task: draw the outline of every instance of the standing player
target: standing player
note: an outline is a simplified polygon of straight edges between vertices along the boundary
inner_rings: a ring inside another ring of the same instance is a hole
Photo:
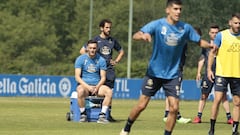
[[[187,45],[186,44],[184,50],[183,48],[184,52],[182,54],[181,61],[179,67],[179,72],[182,79],[183,77],[183,68],[185,64],[186,56],[187,49]],[[192,120],[189,118],[183,118],[181,115],[180,111],[178,111],[177,116],[177,120],[176,118],[177,123],[185,124],[190,122]],[[166,97],[165,104],[165,114],[163,120],[165,122],[167,121],[167,117],[169,112],[169,104],[167,99]],[[198,27],[194,27],[195,31],[201,36],[202,36],[202,33],[200,28]]]
[[[100,35],[97,36],[92,39],[98,42],[98,47],[97,52],[104,58],[105,58],[107,64],[106,79],[105,85],[109,86],[112,90],[114,88],[114,84],[116,76],[115,73],[114,67],[119,63],[122,58],[124,54],[124,50],[123,49],[115,38],[111,37],[110,35],[112,24],[112,22],[108,19],[103,19],[99,24],[100,31],[101,31]],[[111,109],[112,107],[110,104],[109,109],[109,116],[108,120],[111,122],[117,121],[112,117],[111,113]],[[80,53],[81,54],[82,54],[86,52],[86,45],[85,45],[81,48]],[[116,50],[118,53],[117,57],[115,59],[111,58],[113,57],[113,50]]]
[[[204,65],[205,65],[205,71],[204,76],[201,83],[201,97],[199,101],[198,111],[198,115],[194,118],[193,123],[201,123],[201,119],[203,110],[205,106],[206,102],[207,99],[212,90],[214,83],[211,82],[207,77],[207,66],[208,56],[210,49],[207,49],[203,48],[202,51],[200,58],[199,57],[198,67],[196,79],[196,81],[200,81],[201,77],[201,70]],[[225,92],[222,101],[223,106],[226,112],[227,122],[228,124],[232,124],[233,123],[233,119],[231,117],[230,109],[229,104],[226,93]],[[212,43],[216,35],[219,31],[219,26],[217,25],[212,25],[209,30],[210,43],[211,41]],[[215,58],[212,68],[215,74]]]
[[[215,39],[214,40],[214,44],[218,45],[218,50],[211,50],[209,54],[208,61],[208,79],[213,82],[213,79],[215,79],[215,85],[214,83],[215,91],[214,93],[215,97],[212,106],[211,113],[210,126],[209,135],[214,135],[215,129],[215,125],[219,108],[219,105],[222,99],[224,94],[228,89],[228,84],[230,87],[230,89],[233,96],[233,122],[232,135],[239,135],[238,130],[240,110],[240,13],[237,13],[233,14],[229,21],[229,24],[230,28],[222,31],[217,34]],[[216,71],[215,76],[212,70],[212,65],[214,61],[214,60],[215,55],[216,57]]]
[[[152,55],[149,62],[146,74],[143,80],[142,89],[142,93],[139,98],[137,105],[133,107],[128,117],[126,124],[122,130],[121,129],[120,135],[128,135],[130,132],[132,126],[140,114],[147,106],[152,96],[162,87],[165,92],[166,97],[169,103],[169,112],[166,123],[165,128],[164,135],[171,135],[175,125],[176,121],[177,113],[179,109],[179,102],[181,79],[179,68],[181,61],[181,57],[184,52],[184,48],[189,40],[198,43],[202,47],[214,47],[204,40],[202,40],[191,25],[183,22],[179,21],[182,9],[182,0],[168,0],[166,6],[166,10],[167,18],[164,17],[157,20],[152,21],[141,28],[141,30],[137,32],[133,35],[133,40],[142,40],[148,42],[152,42],[153,37],[153,46]]]

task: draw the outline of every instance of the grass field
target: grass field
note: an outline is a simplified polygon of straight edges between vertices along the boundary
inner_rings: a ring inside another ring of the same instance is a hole
[[[124,125],[130,110],[137,101],[135,100],[118,100],[114,99],[113,104],[113,110],[112,115],[119,121],[114,123],[104,125],[93,122],[85,123],[70,122],[66,121],[65,115],[69,110],[69,105],[70,99],[66,98],[46,98],[12,97],[0,97],[0,135],[119,135],[120,130],[122,129]],[[139,118],[134,124],[132,128],[131,135],[159,135],[163,134],[165,124],[162,120],[164,113],[164,100],[152,100],[149,105],[147,109],[141,114]],[[200,124],[176,124],[173,135],[207,135],[209,127],[210,110],[212,103],[209,101],[206,106],[204,112],[202,121],[204,122]],[[232,126],[226,124],[226,118],[225,113],[221,107],[217,121],[215,135],[230,135]],[[181,101],[181,114],[185,117],[193,118],[197,113],[197,109],[198,101]]]

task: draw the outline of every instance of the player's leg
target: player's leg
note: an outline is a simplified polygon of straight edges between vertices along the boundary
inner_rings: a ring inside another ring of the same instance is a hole
[[[210,126],[209,135],[213,135],[215,131],[215,125],[219,109],[219,106],[221,102],[223,96],[227,89],[228,81],[223,77],[216,76],[215,79],[216,80],[222,80],[220,81],[216,81],[214,87],[215,85],[214,99],[211,110],[210,122]]]
[[[238,129],[240,116],[239,117],[240,113],[240,78],[235,78],[237,79],[231,79],[230,84],[231,94],[232,92],[233,98],[233,113],[232,111],[233,115],[233,124],[232,133],[233,131],[232,135],[239,135]]]
[[[233,124],[233,120],[231,116],[230,108],[229,101],[228,101],[226,92],[225,92],[222,99],[222,104],[224,109],[226,113],[227,120],[227,124]]]
[[[161,83],[161,79],[155,78],[149,76],[145,76],[143,80],[142,90],[142,94],[139,98],[137,105],[134,106],[131,111],[129,115],[126,123],[124,127],[120,133],[120,135],[128,135],[130,133],[131,129],[131,128],[133,124],[140,114],[147,106],[151,98],[151,96],[154,96],[155,94],[160,88],[162,84]]]
[[[199,102],[198,109],[198,113],[196,117],[194,118],[193,123],[201,123],[202,114],[206,104],[206,100],[208,99],[209,93],[211,93],[212,87],[213,87],[213,83],[208,80],[207,75],[208,74],[205,74],[202,80],[201,85],[201,96]]]
[[[169,105],[167,97],[165,100],[165,112],[163,120],[165,123],[167,121],[167,117],[169,112]]]
[[[166,123],[165,130],[169,132],[172,132],[176,122],[177,114],[179,107],[178,109],[179,105],[179,99],[176,98],[172,96],[168,96],[167,98],[169,103],[169,112]]]
[[[176,123],[184,124],[188,123],[192,120],[190,118],[186,118],[182,117],[181,113],[179,112],[181,111],[178,111],[176,121],[178,122]],[[167,117],[169,112],[169,105],[167,97],[165,100],[165,112],[163,120],[165,123],[167,121]]]
[[[178,78],[167,80],[163,80],[163,88],[165,91],[165,96],[167,97],[169,104],[169,112],[166,123],[165,128],[165,130],[164,135],[171,135],[176,123],[177,114],[179,110],[179,100],[181,84],[182,80],[180,75]]]
[[[232,132],[233,130],[233,135],[236,135],[234,134],[239,135],[237,134],[238,132],[239,119],[239,115],[240,111],[239,112],[240,108],[240,99],[239,95],[234,95],[233,98],[233,127]]]
[[[149,102],[151,97],[145,95],[141,95],[139,98],[137,105],[134,106],[131,111],[128,118],[124,128],[123,129],[120,133],[120,135],[128,135],[130,133],[131,129],[131,128],[133,124],[140,114],[146,107]]]
[[[103,85],[99,88],[98,95],[99,96],[105,97],[104,98],[104,100],[103,100],[101,112],[100,112],[98,121],[96,122],[101,123],[103,123],[104,124],[109,122],[106,117],[106,114],[109,108],[112,98],[112,91],[108,86],[104,85]]]
[[[105,85],[106,85],[112,89],[113,91],[114,87],[115,79],[116,77],[115,72],[113,68],[108,68],[106,74],[106,78]],[[109,106],[109,115],[108,120],[111,122],[115,122],[117,121],[113,118],[112,113],[112,100],[111,98],[111,102]]]
[[[80,85],[77,86],[78,99],[78,103],[80,111],[80,117],[81,115],[79,122],[87,122],[87,116],[85,108],[85,96],[86,98],[89,94],[90,93],[86,90]]]
[[[220,105],[223,94],[223,92],[215,91],[214,94],[215,95],[211,110],[211,115],[210,124],[210,128],[209,133],[213,133],[214,134],[215,129],[215,125],[219,109],[219,105]]]

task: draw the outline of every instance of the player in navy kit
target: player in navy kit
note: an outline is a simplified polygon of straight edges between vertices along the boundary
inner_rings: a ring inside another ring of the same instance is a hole
[[[192,41],[198,43],[202,47],[209,48],[214,46],[209,44],[206,40],[202,40],[196,32],[192,26],[186,23],[179,21],[181,13],[182,7],[182,0],[168,0],[167,2],[166,9],[167,17],[152,21],[144,26],[137,32],[133,36],[133,40],[142,40],[148,42],[153,42],[152,53],[148,66],[146,74],[143,80],[142,89],[142,93],[139,98],[137,105],[133,107],[129,115],[125,126],[120,133],[120,135],[128,135],[130,132],[132,126],[140,114],[147,106],[152,96],[162,87],[165,91],[165,95],[168,100],[169,104],[169,112],[166,123],[165,128],[164,135],[171,135],[176,122],[177,113],[179,109],[179,99],[180,93],[181,77],[179,68],[181,61],[181,57],[184,52],[184,48],[188,41]]]
[[[99,115],[98,123],[103,123],[105,124],[109,122],[106,117],[106,113],[108,109],[111,102],[112,96],[112,90],[107,85],[103,85],[106,79],[106,71],[107,67],[106,66],[106,62],[104,58],[100,56],[97,52],[97,42],[92,40],[91,40],[87,42],[87,47],[88,53],[83,54],[78,57],[75,62],[75,78],[79,85],[77,87],[78,98],[78,102],[81,114],[80,121],[78,122],[87,122],[87,117],[85,107],[85,97],[89,96],[91,95],[104,97],[104,99],[102,105],[101,113]]]
[[[101,32],[100,35],[97,36],[92,39],[98,42],[98,47],[97,52],[104,58],[105,58],[107,64],[106,79],[105,85],[109,86],[112,90],[114,88],[114,84],[116,76],[115,73],[114,67],[119,63],[122,58],[124,54],[124,50],[116,39],[110,36],[111,29],[112,25],[112,22],[108,19],[102,19],[104,20],[100,21],[99,26]],[[111,110],[112,106],[110,104],[109,111],[109,121],[112,122],[117,121],[112,117],[111,113]],[[86,45],[85,45],[81,48],[80,52],[81,54],[86,53]],[[115,49],[118,53],[118,54],[114,60],[113,56],[113,52]]]

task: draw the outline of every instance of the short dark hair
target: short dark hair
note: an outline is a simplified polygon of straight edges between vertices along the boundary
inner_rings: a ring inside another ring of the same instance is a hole
[[[232,18],[234,17],[238,17],[236,18],[240,19],[240,13],[238,12],[232,14]]]
[[[87,45],[92,44],[97,44],[97,41],[90,39],[92,40],[88,40]]]
[[[182,5],[182,0],[167,0],[166,7],[172,6],[173,4]]]
[[[210,28],[216,29],[220,29],[221,28],[217,25],[215,24],[212,24],[211,26],[210,24]]]
[[[100,21],[99,26],[100,27],[104,27],[105,23],[112,23],[110,19],[104,19]]]

